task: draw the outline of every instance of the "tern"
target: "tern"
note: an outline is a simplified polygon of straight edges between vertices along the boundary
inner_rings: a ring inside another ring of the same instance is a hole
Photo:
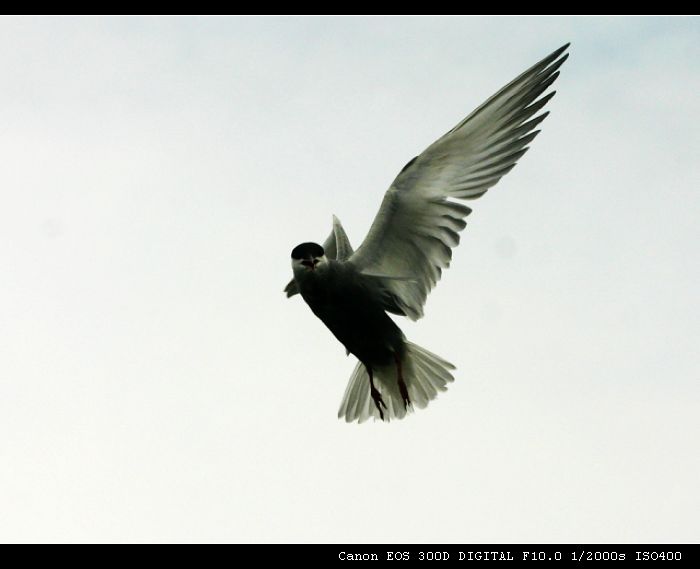
[[[471,209],[459,201],[479,198],[513,168],[540,131],[535,129],[549,113],[539,113],[556,92],[547,90],[559,76],[559,68],[568,57],[566,44],[511,81],[443,136],[404,166],[387,191],[367,236],[358,249],[354,251],[339,219],[333,215],[332,232],[324,243],[306,242],[295,247],[291,252],[293,277],[284,290],[289,298],[299,293],[315,314],[358,361],[347,386],[338,414],[348,422],[363,422],[371,417],[384,421],[403,418],[416,407],[423,408],[452,382],[454,366],[439,356],[409,341],[388,313],[416,320],[421,319],[427,296],[451,262],[452,248],[457,247]]]

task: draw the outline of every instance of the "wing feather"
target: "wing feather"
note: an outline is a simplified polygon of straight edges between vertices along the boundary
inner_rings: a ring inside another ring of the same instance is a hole
[[[514,79],[418,156],[406,164],[385,194],[381,207],[363,243],[349,259],[362,272],[391,277],[386,279],[387,297],[392,299],[394,312],[402,313],[415,320],[423,316],[423,307],[428,294],[440,278],[442,269],[449,267],[453,248],[459,244],[459,233],[466,225],[465,218],[472,209],[451,199],[470,200],[480,197],[514,167],[540,131],[535,129],[549,113],[537,114],[552,97],[554,92],[545,93],[558,77],[560,67],[568,57],[566,44]]]

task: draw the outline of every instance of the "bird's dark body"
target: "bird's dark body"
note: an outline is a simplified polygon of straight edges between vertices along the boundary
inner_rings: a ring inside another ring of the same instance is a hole
[[[402,359],[405,349],[405,338],[401,330],[386,313],[378,299],[378,292],[372,283],[371,277],[364,276],[355,271],[351,264],[330,260],[326,266],[316,271],[308,271],[297,281],[301,295],[317,317],[322,320],[340,342],[366,366],[373,367],[393,364],[396,356]]]

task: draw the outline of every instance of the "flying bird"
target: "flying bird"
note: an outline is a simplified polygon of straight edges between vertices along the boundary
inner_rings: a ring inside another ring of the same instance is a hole
[[[359,360],[349,380],[338,415],[348,422],[362,422],[371,417],[385,421],[404,418],[414,407],[423,408],[452,382],[454,366],[439,356],[409,341],[387,312],[417,320],[421,318],[427,295],[440,279],[442,270],[449,267],[453,248],[457,246],[471,209],[459,201],[479,198],[516,164],[540,131],[535,129],[549,113],[538,113],[554,95],[554,91],[545,93],[558,77],[560,67],[568,57],[566,44],[549,55],[506,85],[452,129],[405,165],[387,191],[367,236],[358,249],[354,250],[338,218],[333,216],[333,230],[322,246],[313,242],[302,243],[291,251],[293,278],[285,289],[288,298],[298,293],[341,343]]]

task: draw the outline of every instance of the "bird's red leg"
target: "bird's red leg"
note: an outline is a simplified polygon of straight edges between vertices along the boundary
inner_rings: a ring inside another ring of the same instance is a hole
[[[366,366],[369,376],[371,395],[375,405],[379,412],[381,421],[385,420],[384,419],[384,415],[382,407],[387,408],[383,400],[379,391],[375,387],[373,380],[373,372],[372,367]]]
[[[408,393],[407,387],[403,377],[402,365],[400,356],[396,353],[394,353],[394,357],[397,369],[398,383],[400,391],[403,401],[405,409],[408,410],[408,407],[411,403]]]

